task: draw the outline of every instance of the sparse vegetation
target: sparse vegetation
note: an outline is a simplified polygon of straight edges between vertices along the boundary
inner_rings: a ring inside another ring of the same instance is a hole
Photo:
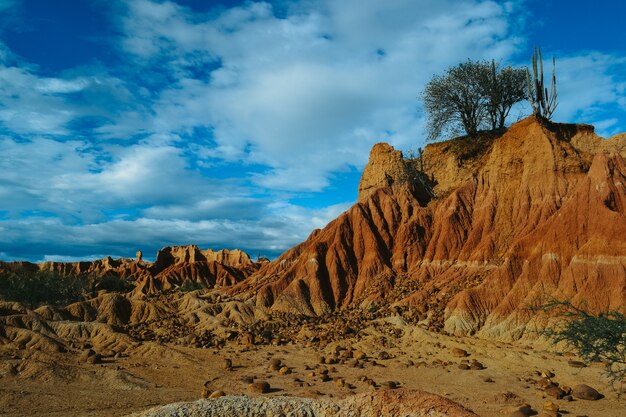
[[[80,300],[88,287],[89,281],[86,276],[64,276],[52,271],[29,270],[24,268],[0,272],[0,298],[7,300],[20,302],[25,304],[30,308],[34,308],[44,304],[59,305],[68,304]]]
[[[554,343],[565,343],[574,350],[583,359],[588,362],[602,362],[605,367],[605,374],[615,387],[622,387],[626,381],[626,316],[620,311],[609,311],[593,314],[582,308],[573,305],[568,301],[554,300],[540,308],[545,311],[556,312],[563,319],[557,327],[546,330],[546,334],[551,338]]]
[[[552,74],[550,84],[550,90],[545,86],[544,81],[543,61],[540,48],[535,48],[532,57],[532,78],[530,71],[526,68],[526,74],[528,94],[528,99],[533,110],[533,115],[542,119],[550,120],[558,104],[557,99],[555,68],[555,57],[552,61]]]
[[[526,98],[525,73],[523,69],[508,67],[502,68],[498,62],[476,61],[469,60],[455,66],[448,68],[445,75],[433,77],[426,86],[422,94],[422,99],[428,116],[427,127],[427,138],[432,141],[444,135],[455,136],[463,132],[471,136],[482,129],[499,129],[504,127],[506,118],[514,104]]]

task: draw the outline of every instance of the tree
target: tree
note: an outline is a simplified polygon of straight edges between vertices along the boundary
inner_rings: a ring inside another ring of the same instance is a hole
[[[510,66],[504,68],[500,68],[500,64],[492,60],[487,79],[484,83],[484,93],[486,97],[486,102],[487,112],[492,130],[501,129],[505,127],[505,122],[513,105],[527,98],[526,83],[527,79],[525,70],[520,68],[514,68]]]
[[[479,129],[487,127],[494,129],[503,128],[507,117],[513,105],[526,98],[525,74],[524,70],[511,67],[501,68],[500,64],[493,61],[491,63],[468,60],[467,62],[448,68],[444,76],[434,76],[426,86],[422,95],[424,106],[428,114],[427,132],[429,141],[440,137],[443,133],[456,134],[462,131],[469,135],[477,133]]]
[[[544,76],[542,56],[540,48],[535,48],[532,57],[532,66],[533,74],[531,79],[530,70],[526,69],[528,95],[528,99],[533,110],[533,115],[550,120],[557,106],[557,96],[555,70],[555,59],[553,56],[552,69],[552,74],[550,86],[550,90],[544,85]]]
[[[469,60],[467,62],[448,68],[444,76],[435,75],[426,86],[422,95],[424,106],[428,114],[428,122],[427,127],[429,140],[433,140],[440,136],[446,131],[452,134],[458,134],[462,128],[469,135],[477,132],[485,114],[483,87],[484,73],[484,65],[480,63]]]

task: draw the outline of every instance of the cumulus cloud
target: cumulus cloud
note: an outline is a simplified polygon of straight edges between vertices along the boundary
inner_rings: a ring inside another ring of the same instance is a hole
[[[481,0],[399,0],[383,3],[376,0],[321,0],[281,2],[280,8],[267,2],[246,2],[239,6],[201,13],[172,1],[138,0],[118,3],[111,18],[117,22],[116,60],[43,76],[36,65],[22,60],[0,42],[0,201],[0,258],[73,259],[105,255],[130,256],[139,248],[148,256],[164,245],[196,243],[205,248],[236,247],[273,256],[304,239],[315,228],[322,227],[352,203],[339,192],[323,198],[340,176],[350,176],[353,188],[374,142],[386,140],[402,150],[423,146],[424,119],[417,96],[430,77],[465,59],[499,59],[512,64],[526,47],[520,20],[522,3]],[[597,123],[601,133],[612,134],[622,127],[617,116],[626,110],[625,58],[604,53],[590,52],[556,57],[560,99],[557,120]],[[321,196],[313,209],[298,197]],[[18,2],[0,0],[0,12]],[[618,113],[606,113],[607,106]]]
[[[204,248],[240,248],[254,255],[258,254],[274,257],[303,239],[315,228],[322,227],[347,208],[347,204],[334,205],[320,210],[314,210],[283,203],[276,205],[267,205],[267,209],[248,219],[213,219],[193,220],[170,218],[166,219],[141,217],[132,220],[116,219],[86,224],[68,224],[58,218],[32,217],[27,220],[13,219],[0,221],[3,236],[0,246],[4,259],[55,260],[71,258],[82,259],[93,259],[102,257],[102,253],[116,257],[132,257],[136,249],[141,249],[148,259],[153,259],[153,255],[161,246],[196,244]],[[263,205],[258,201],[257,206]]]
[[[451,64],[467,58],[506,58],[519,48],[520,41],[510,28],[507,18],[512,9],[494,2],[401,1],[381,8],[380,2],[315,2],[292,8],[286,17],[278,18],[269,3],[251,3],[228,10],[217,16],[196,16],[188,9],[169,2],[158,3],[142,0],[132,4],[123,23],[126,34],[122,46],[140,63],[161,62],[180,78],[171,88],[165,88],[153,108],[163,128],[186,129],[190,126],[205,125],[213,129],[217,155],[224,159],[251,161],[269,166],[269,171],[253,176],[258,185],[270,188],[300,191],[318,191],[329,185],[329,174],[354,166],[363,167],[368,150],[375,141],[385,140],[402,147],[422,144],[416,96],[427,78]],[[197,59],[205,59],[208,65],[219,63],[206,79],[194,78],[188,68]]]
[[[591,52],[572,56],[558,57],[556,62],[557,86],[559,97],[559,103],[555,115],[555,119],[577,123],[588,123],[596,125],[601,133],[616,132],[614,128],[624,128],[624,126],[616,126],[615,118],[613,123],[606,119],[607,110],[614,111],[614,107],[626,101],[626,73],[622,70],[626,62],[626,57],[615,56],[604,53]],[[551,65],[544,65],[544,71],[551,69]],[[622,107],[622,111],[626,109],[626,107]]]

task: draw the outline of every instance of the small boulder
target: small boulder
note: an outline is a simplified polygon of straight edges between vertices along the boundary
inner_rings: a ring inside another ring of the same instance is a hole
[[[568,360],[568,365],[575,368],[582,368],[586,367],[586,364],[584,362],[575,360]]]
[[[381,360],[387,360],[391,358],[391,356],[388,352],[384,351],[381,351],[378,356],[378,359]]]
[[[358,361],[358,360],[362,360],[366,358],[366,354],[362,351],[356,351],[354,352],[353,353],[353,358]]]
[[[97,353],[93,355],[88,357],[86,361],[89,364],[98,364],[102,363],[102,356],[99,354]]]
[[[593,400],[591,401],[599,400],[602,396],[598,391],[591,387],[585,384],[580,384],[572,388],[572,393],[573,397],[580,399],[587,400]]]
[[[564,397],[566,394],[561,388],[556,385],[550,385],[544,389],[544,391],[547,395],[556,399],[560,399]]]
[[[469,356],[469,353],[466,351],[462,349],[455,347],[451,350],[452,355],[456,357],[464,357]]]
[[[224,391],[218,390],[211,393],[208,398],[212,399],[221,397],[226,395]]]
[[[258,382],[254,382],[248,385],[248,391],[252,394],[262,394],[270,392],[270,385],[268,382],[264,381],[260,381]]]

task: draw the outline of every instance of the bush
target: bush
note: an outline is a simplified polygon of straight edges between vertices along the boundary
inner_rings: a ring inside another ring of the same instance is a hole
[[[573,305],[567,301],[553,301],[540,308],[545,311],[557,311],[558,315],[563,319],[556,328],[545,331],[555,344],[563,342],[576,351],[579,356],[588,362],[602,362],[605,366],[605,374],[614,385],[623,385],[626,381],[626,316],[620,311],[609,311],[592,314],[579,307]]]
[[[88,287],[88,279],[84,276],[64,276],[52,271],[46,271],[22,269],[15,270],[0,271],[0,298],[7,300],[20,302],[25,304],[31,309],[41,305],[48,304],[57,305],[68,304],[80,300]]]

